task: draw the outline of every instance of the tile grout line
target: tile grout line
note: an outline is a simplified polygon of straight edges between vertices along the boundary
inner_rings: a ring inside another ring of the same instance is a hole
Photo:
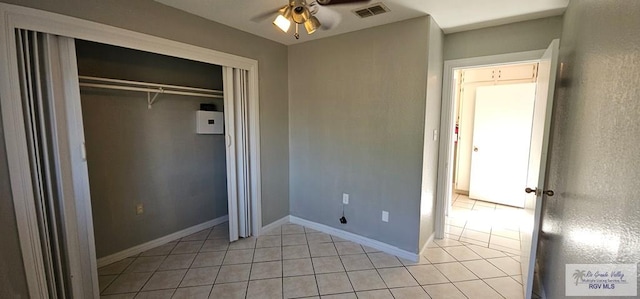
[[[450,284],[456,288],[460,293],[461,294],[467,298],[469,298],[463,291],[458,288],[450,278],[443,273],[434,265],[434,268],[446,278],[449,282],[449,284]],[[444,248],[439,245],[438,244],[434,242],[440,249],[444,250]],[[455,257],[454,258],[455,260]]]
[[[280,255],[281,269],[281,273],[282,277],[281,282],[282,298],[285,298],[284,279],[285,281],[284,272],[284,261],[283,244],[282,231],[282,227],[280,227]],[[256,242],[257,244],[257,239]]]
[[[179,283],[177,285],[172,296],[173,297],[180,287],[180,286],[184,280],[191,269],[192,266],[197,256],[204,245],[205,241],[206,243],[206,238],[205,238],[199,248],[190,264],[188,268],[186,268],[186,271],[182,278],[181,278]],[[213,228],[210,228],[208,233],[207,236],[213,231]],[[199,233],[201,232],[197,232],[196,234]],[[180,242],[182,241],[181,239]]]
[[[446,278],[449,282],[452,285],[464,296],[467,298],[469,298],[465,293],[461,291],[450,278],[440,271],[440,269],[434,265],[434,268]],[[444,250],[444,247],[441,246],[436,243],[436,244],[440,249]],[[438,263],[441,264],[443,263]],[[446,250],[445,251],[446,253]],[[455,257],[454,258],[455,260]]]
[[[484,280],[486,279],[482,278],[481,278],[472,271],[467,267],[461,261],[454,257],[455,260],[459,263],[465,268],[479,278],[478,280],[480,280],[501,296],[504,298],[505,296],[486,282]],[[482,260],[488,262],[495,267],[501,272],[507,276],[498,277],[499,278],[503,278],[508,277],[517,283],[518,283],[516,280],[504,271],[490,262],[485,258],[481,256],[480,256]],[[511,258],[507,253],[500,250],[489,248],[491,238],[487,244],[487,248],[498,251],[506,255],[503,257],[507,257]],[[493,234],[493,224],[492,222],[489,235],[490,239]],[[474,249],[469,248],[469,244],[463,243],[464,246],[473,252],[476,252],[472,250]],[[448,253],[445,248],[436,243],[436,245],[440,248],[444,250]],[[465,228],[462,230],[466,229],[466,226],[468,222],[468,219],[465,219]],[[446,275],[444,275],[450,282],[451,283],[455,286]],[[498,208],[494,207],[494,213],[497,209]],[[474,207],[475,205],[478,202],[474,202]],[[472,280],[465,280],[468,281],[474,281]],[[434,266],[438,271],[437,267]],[[459,288],[457,289],[461,291]],[[486,278],[489,279],[491,278]]]
[[[336,255],[337,255],[343,268],[344,270],[345,268],[345,275],[347,278],[351,287],[351,288],[356,296],[357,298],[357,294],[355,288],[354,288],[350,278],[342,261],[339,257],[340,256],[338,252],[337,247],[335,243],[335,240],[331,237],[332,242],[333,246],[336,251]]]

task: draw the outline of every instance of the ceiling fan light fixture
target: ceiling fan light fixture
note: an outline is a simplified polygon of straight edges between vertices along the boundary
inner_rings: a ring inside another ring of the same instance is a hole
[[[273,24],[281,30],[286,33],[289,29],[291,24],[291,21],[282,15],[278,15],[274,21]]]
[[[293,21],[299,24],[302,24],[306,22],[311,17],[311,13],[310,12],[306,7],[302,6],[298,7],[294,7],[292,10],[292,17]]]
[[[321,25],[319,21],[315,16],[311,16],[304,24],[306,30],[308,34],[311,34],[315,32]]]
[[[288,5],[286,6],[285,6],[279,11],[282,16],[287,19],[290,19],[291,17],[292,11],[292,7]]]

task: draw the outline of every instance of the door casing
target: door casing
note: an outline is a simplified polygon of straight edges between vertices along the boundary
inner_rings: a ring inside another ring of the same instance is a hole
[[[438,175],[438,189],[436,203],[436,238],[444,238],[445,217],[447,210],[450,205],[452,186],[451,187],[452,173],[451,166],[453,158],[453,150],[450,142],[453,138],[453,117],[454,113],[453,109],[455,100],[452,92],[454,87],[455,82],[453,78],[453,74],[455,70],[463,68],[470,68],[511,63],[530,62],[540,62],[547,49],[543,50],[506,54],[449,61],[445,61],[445,72],[443,80],[443,98],[441,120],[441,129],[444,134],[440,144],[440,153]],[[524,291],[526,298],[530,298],[530,289],[533,277],[528,277],[527,281],[523,281]],[[550,47],[557,47],[559,40],[552,40]],[[547,112],[552,107],[546,107]],[[546,161],[541,161],[542,164],[546,164]],[[534,263],[529,259],[529,264]],[[547,133],[548,127],[545,127]],[[540,198],[537,203],[540,204]]]
[[[451,183],[453,178],[453,145],[452,141],[454,137],[455,93],[455,80],[453,76],[456,70],[470,68],[476,68],[500,65],[533,62],[538,62],[544,53],[544,50],[536,50],[532,51],[519,52],[496,55],[476,57],[452,60],[448,60],[444,62],[444,66],[440,129],[441,135],[439,149],[436,202],[435,215],[435,238],[440,239],[444,238],[445,221],[445,217],[451,204],[453,188]]]

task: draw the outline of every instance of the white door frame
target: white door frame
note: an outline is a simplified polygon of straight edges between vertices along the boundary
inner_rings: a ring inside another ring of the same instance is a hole
[[[435,216],[435,238],[440,239],[444,238],[445,220],[445,216],[451,201],[453,171],[452,167],[453,161],[453,151],[452,142],[454,135],[455,93],[451,92],[455,89],[455,81],[453,77],[455,71],[461,69],[519,63],[534,62],[539,61],[543,54],[544,50],[529,51],[503,54],[451,60],[445,60],[444,65],[440,131],[442,135],[440,139],[439,150],[437,182],[437,190]]]
[[[262,227],[261,210],[261,189],[258,82],[258,64],[257,60],[242,57],[119,28],[67,16],[9,4],[0,3],[0,100],[13,200],[23,260],[30,297],[35,298],[48,298],[47,289],[42,262],[33,196],[26,139],[20,95],[15,42],[15,29],[19,28],[113,45],[224,66],[249,70],[249,119],[248,123],[250,135],[249,162],[251,172],[250,183],[252,204],[257,212],[252,215],[253,231],[258,236]],[[91,278],[94,294],[98,295],[97,282],[97,269],[94,244],[85,244],[94,258],[91,262],[92,273],[79,273]],[[92,225],[91,204],[88,196],[76,200],[86,203],[78,216],[88,219],[88,223],[80,225]],[[80,109],[79,98],[71,101],[74,109]],[[87,240],[93,241],[93,229],[87,229]],[[79,248],[71,248],[70,254],[78,254]],[[73,124],[82,132],[82,122]],[[78,182],[88,190],[87,182]],[[227,136],[229,142],[234,143],[231,136]],[[76,190],[76,195],[82,194],[82,190]]]

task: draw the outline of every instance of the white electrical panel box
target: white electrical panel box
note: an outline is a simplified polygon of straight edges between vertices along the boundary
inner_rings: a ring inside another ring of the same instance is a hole
[[[198,134],[224,134],[224,117],[223,112],[213,111],[196,111],[196,121],[197,125],[196,132]]]

